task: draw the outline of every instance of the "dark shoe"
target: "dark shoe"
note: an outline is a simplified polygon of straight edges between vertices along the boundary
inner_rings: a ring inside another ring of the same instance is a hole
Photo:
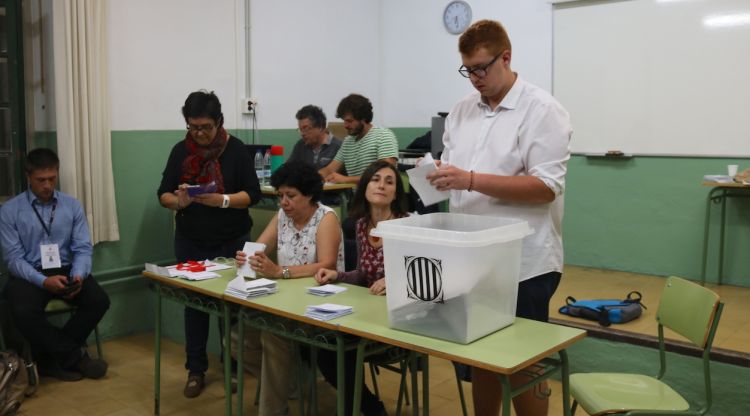
[[[205,377],[203,373],[198,373],[196,374],[189,374],[183,393],[185,397],[189,398],[193,398],[199,396],[203,390],[205,386]]]
[[[55,378],[61,381],[72,382],[81,380],[83,376],[80,372],[64,370],[59,365],[55,364],[51,364],[49,365],[39,366],[38,371],[39,375],[43,377],[50,377]]]
[[[79,371],[83,377],[91,379],[99,379],[103,377],[106,373],[108,368],[108,364],[104,360],[98,359],[92,359],[86,353],[79,361],[76,366]]]
[[[377,403],[369,409],[361,409],[362,413],[366,416],[388,416],[388,414],[382,401],[377,401]]]

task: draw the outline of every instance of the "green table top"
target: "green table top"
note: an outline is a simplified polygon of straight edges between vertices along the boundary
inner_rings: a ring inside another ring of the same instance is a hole
[[[510,326],[466,345],[392,329],[388,325],[386,298],[370,294],[367,288],[344,284],[349,289],[345,292],[327,297],[316,296],[306,293],[306,288],[317,285],[313,278],[278,280],[279,291],[272,295],[246,300],[225,296],[229,302],[322,327],[332,329],[389,344],[505,374],[511,374],[561,350],[585,337],[584,330],[519,318]],[[306,306],[322,303],[333,303],[354,306],[354,313],[326,322],[318,321],[304,316]]]

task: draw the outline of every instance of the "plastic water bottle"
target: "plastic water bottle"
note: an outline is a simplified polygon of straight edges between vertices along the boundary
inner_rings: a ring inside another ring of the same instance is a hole
[[[254,160],[254,166],[256,175],[261,186],[264,185],[264,181],[263,176],[264,176],[263,163],[263,156],[260,150],[256,152]]]
[[[270,185],[271,171],[271,152],[269,148],[267,151],[266,149],[265,155],[263,158],[263,165],[264,185]]]

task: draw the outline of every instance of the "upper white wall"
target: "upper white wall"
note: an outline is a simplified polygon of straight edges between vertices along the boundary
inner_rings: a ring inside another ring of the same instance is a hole
[[[334,120],[336,107],[341,98],[355,91],[369,98],[375,107],[375,122],[385,123],[380,110],[379,55],[380,1],[364,0],[327,0],[305,1],[250,0],[251,28],[251,88],[253,97],[258,100],[258,122],[260,128],[285,128],[296,127],[295,112],[304,105],[315,104],[322,108],[330,120]]]
[[[147,130],[184,128],[185,124],[181,114],[181,108],[188,93],[200,89],[214,90],[222,101],[226,124],[231,127],[237,124],[240,98],[244,89],[244,78],[238,62],[243,59],[242,0],[205,1],[201,0],[137,0],[119,1],[109,0],[110,22],[110,57],[111,129],[116,130]]]
[[[430,118],[440,111],[449,111],[454,103],[473,90],[469,81],[458,74],[457,69],[462,65],[458,47],[459,36],[450,34],[444,29],[442,21],[443,10],[449,1],[419,0],[383,0],[383,23],[381,27],[382,49],[382,68],[381,77],[384,117],[389,127],[429,126]],[[549,91],[551,82],[551,5],[545,0],[467,0],[473,11],[473,20],[492,19],[501,21],[508,31],[513,47],[511,67],[525,79]]]
[[[431,116],[440,111],[448,111],[454,103],[473,89],[456,71],[461,63],[457,48],[458,37],[447,33],[442,27],[442,12],[449,0],[326,0],[306,1],[250,0],[251,97],[258,100],[258,127],[263,128],[296,128],[295,112],[304,105],[312,103],[322,107],[330,120],[335,120],[335,109],[340,99],[351,92],[358,92],[370,98],[374,106],[376,124],[391,127],[429,126]],[[244,0],[144,0],[110,1],[110,78],[112,130],[176,129],[184,127],[179,108],[189,92],[201,88],[214,89],[222,101],[228,127],[250,128],[250,117],[240,114],[240,100],[246,96]],[[529,81],[549,90],[551,81],[551,7],[546,0],[468,0],[473,7],[474,19],[486,18],[497,19],[506,25],[513,43],[512,67]]]

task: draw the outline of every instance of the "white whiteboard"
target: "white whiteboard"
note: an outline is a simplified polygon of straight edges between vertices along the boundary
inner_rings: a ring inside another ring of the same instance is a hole
[[[553,93],[570,113],[574,130],[571,146],[575,153],[603,153],[612,149],[634,154],[703,156],[750,156],[750,0],[626,0],[596,1],[590,0],[556,3],[553,14]]]

